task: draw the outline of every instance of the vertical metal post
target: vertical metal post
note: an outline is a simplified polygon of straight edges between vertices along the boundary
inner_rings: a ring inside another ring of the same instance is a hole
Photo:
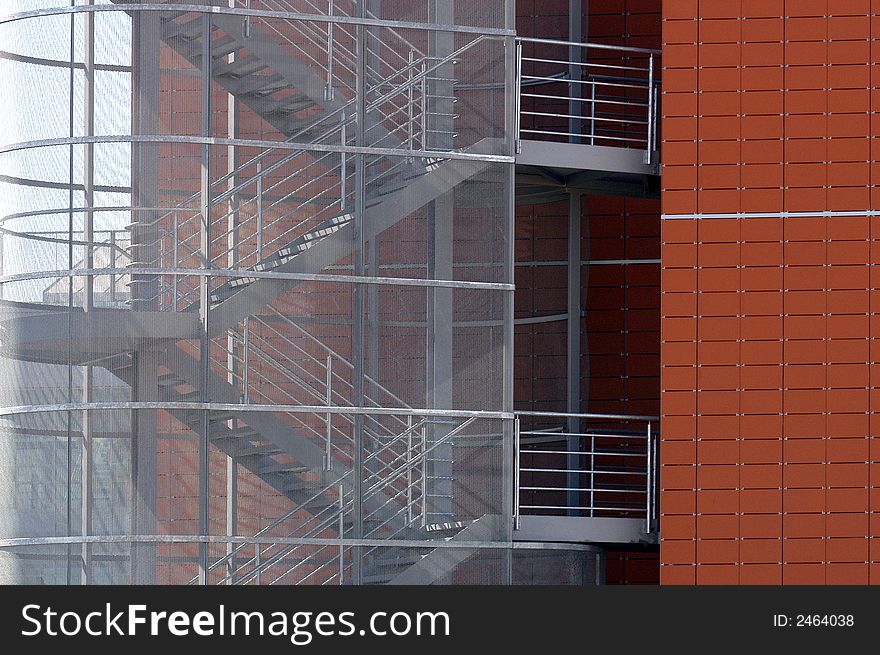
[[[421,452],[420,456],[421,462],[421,527],[425,527],[427,523],[427,459],[426,455],[427,445],[427,435],[426,426],[423,424],[421,431]]]
[[[82,400],[86,408],[82,413],[81,472],[81,536],[89,536],[92,530],[93,462],[93,427],[92,414],[87,405],[93,401],[93,366],[85,365],[82,369]],[[94,12],[87,12],[84,17],[85,46],[84,69],[84,134],[89,137],[94,135],[95,125],[95,22]],[[84,267],[90,271],[94,269],[94,143],[86,143],[83,167],[84,197],[85,210],[83,240],[85,244]],[[82,546],[81,577],[82,584],[91,584],[92,555],[91,545],[84,542]],[[83,311],[88,313],[94,310],[94,276],[88,273],[83,280]],[[75,278],[71,276],[68,283],[73,287]],[[91,6],[95,0],[89,0]]]
[[[407,470],[406,480],[407,488],[407,525],[411,526],[413,521],[412,488],[413,477],[412,474],[412,415],[407,415]]]
[[[341,541],[344,540],[344,491],[343,486],[340,482],[339,487],[339,504],[340,508],[338,525],[338,529],[340,541],[339,552],[339,585],[344,585],[344,543]]]
[[[332,412],[328,411],[326,415],[326,433],[325,456],[325,462],[324,467],[326,471],[332,470]],[[332,405],[332,355],[328,355],[326,361],[326,403],[329,409]]]
[[[653,91],[654,83],[654,55],[651,53],[648,60],[648,110],[647,131],[645,159],[645,164],[651,164],[653,159],[652,146],[653,142],[654,114],[654,95]]]
[[[606,582],[607,558],[607,552],[602,547],[595,552],[595,585],[604,585]]]
[[[516,427],[513,419],[501,420],[502,436],[501,506],[503,515],[501,539],[512,541],[513,532],[515,528],[514,513],[520,511],[515,489],[520,485],[514,479],[517,470]],[[506,153],[513,156],[517,153],[519,145],[520,97],[520,72],[518,68],[522,56],[519,43],[512,37],[505,39],[504,66],[505,93],[504,98]],[[502,370],[502,411],[514,412],[514,291],[505,291],[502,297],[503,311]],[[515,280],[515,166],[509,163],[506,167],[506,202],[503,206],[504,225],[503,236],[503,282],[513,284]],[[515,0],[505,0],[505,28],[515,31],[516,19]],[[509,584],[513,581],[513,549],[508,547],[504,554],[504,568],[503,581]]]
[[[515,103],[514,124],[515,154],[521,153],[521,123],[522,93],[522,43],[517,41],[516,46],[515,79]]]
[[[257,586],[261,585],[261,553],[262,547],[261,543],[257,542],[253,545],[255,545],[255,554],[254,558],[255,568],[255,574],[254,579]]]
[[[334,22],[327,22],[327,66],[326,75],[327,77],[325,91],[325,100],[330,101],[334,99],[333,75],[334,41]],[[334,0],[329,0],[328,5],[328,16],[334,16]]]
[[[425,151],[429,149],[427,136],[428,122],[427,66],[424,60],[421,65],[421,80],[420,84],[421,100],[421,119],[420,123],[421,137],[421,149]]]
[[[117,245],[116,230],[110,230],[110,250],[111,254],[110,263],[111,270],[109,284],[110,303],[115,307],[116,299],[116,280],[117,280],[115,272],[117,267],[118,260]],[[0,268],[0,275],[2,275],[2,268]]]
[[[581,338],[581,199],[580,191],[569,193],[568,234],[567,324],[567,413],[576,414],[580,412],[581,402],[580,376]],[[573,509],[581,505],[580,499],[581,477],[576,471],[581,468],[579,452],[582,446],[579,436],[581,419],[572,415],[567,421],[566,431],[569,435],[566,440],[566,468],[568,472],[566,477],[568,516],[576,516],[579,510]]]
[[[569,141],[573,143],[581,143],[582,120],[580,117],[583,111],[582,92],[583,85],[579,83],[583,78],[584,67],[580,65],[586,57],[584,47],[572,45],[568,48],[569,64],[569,98],[568,107],[569,121],[568,130],[570,134]],[[584,5],[588,0],[569,0],[569,31],[568,40],[572,43],[581,43],[584,39],[583,29],[584,13]]]
[[[239,167],[239,147],[230,144],[227,148],[227,188],[229,192],[227,223],[227,267],[232,270],[238,270],[241,266],[240,252],[239,215],[240,208],[238,194],[234,192],[239,180],[236,172]],[[235,536],[238,530],[238,462],[235,455],[227,455],[226,460],[226,532],[229,537]],[[235,331],[229,329],[227,340],[227,380],[233,387],[237,385],[237,379],[246,380],[247,373],[236,358],[235,353],[238,340]],[[240,125],[239,106],[236,97],[230,93],[227,97],[227,133],[230,138],[236,139],[240,137]],[[226,547],[228,584],[233,585],[236,581],[236,558],[231,540]],[[238,419],[231,419],[227,426],[234,431],[239,425]],[[229,53],[227,62],[232,63],[237,59],[237,53]],[[242,328],[246,334],[248,321],[246,317]],[[230,6],[234,7],[237,0],[229,0]]]
[[[653,492],[652,487],[653,482],[652,475],[652,445],[651,422],[649,421],[647,425],[646,436],[646,519],[646,527],[645,531],[648,535],[651,533]]]
[[[340,201],[341,209],[345,210],[347,202],[346,198],[347,194],[347,157],[344,151],[340,153],[341,160],[340,185]],[[342,114],[341,133],[341,145],[345,146],[347,142],[345,113],[344,110]]]
[[[363,536],[364,448],[364,416],[358,412],[353,419],[353,441],[352,484],[353,490],[352,535],[356,540]],[[364,405],[364,327],[365,295],[363,285],[356,282],[354,287],[353,310],[353,404],[359,408]],[[364,251],[365,247],[364,235],[366,214],[366,156],[359,152],[355,157],[355,177],[354,274],[362,277],[365,273]],[[366,32],[363,24],[357,24],[356,29],[356,68],[355,72],[356,114],[356,130],[355,145],[366,146],[366,56]],[[354,546],[353,554],[352,583],[358,586],[362,580],[362,547]],[[364,0],[357,0],[357,16],[362,19],[367,15]]]
[[[132,135],[155,135],[160,133],[160,73],[161,27],[158,12],[134,12],[132,19]],[[156,535],[158,411],[154,409],[137,409],[131,413],[132,432],[129,470],[131,495],[130,533],[136,535]],[[156,262],[159,216],[155,209],[159,204],[159,146],[155,143],[144,142],[131,145],[132,217],[130,231],[130,249],[132,262]],[[131,397],[134,402],[158,402],[157,357],[155,352],[140,350],[132,353],[134,380]],[[132,543],[130,550],[130,579],[133,584],[149,584],[155,581],[157,545],[149,543]],[[131,304],[133,311],[153,311],[156,307],[156,277],[149,275],[131,275]]]
[[[211,201],[210,197],[211,177],[211,146],[207,143],[202,145],[201,162],[201,179],[200,254],[204,267],[210,267],[211,263]],[[209,277],[203,274],[199,280],[200,300],[200,400],[204,403],[211,402],[208,385],[210,378],[210,342],[208,325],[210,312]],[[208,534],[210,410],[202,410],[201,415],[199,450],[199,534],[204,536]],[[201,58],[202,76],[202,105],[201,109],[202,123],[202,137],[211,137],[211,98],[212,66],[211,43],[212,21],[210,14],[204,14],[202,21]],[[199,583],[205,585],[208,581],[208,550],[206,542],[199,542]]]
[[[414,106],[413,108],[414,96],[413,80],[414,76],[414,52],[411,48],[408,55],[407,92],[407,147],[411,152],[414,148],[414,128],[413,124],[414,118]]]
[[[243,402],[246,404],[250,402],[249,381],[249,351],[250,329],[250,317],[245,317],[243,327],[243,333],[242,374]]]
[[[596,86],[594,82],[590,86],[591,99],[590,106],[590,145],[595,145],[596,123]]]
[[[242,26],[242,35],[245,39],[249,39],[251,34],[251,16],[247,15],[243,17]],[[251,5],[251,0],[244,0],[244,8],[249,9]],[[236,0],[230,0],[230,6],[235,8]]]
[[[658,154],[658,147],[657,147],[659,127],[659,116],[660,112],[659,105],[659,87],[658,83],[654,82],[653,89],[653,113],[654,117],[653,120],[652,143],[651,149],[652,151],[652,156]]]
[[[256,263],[262,262],[263,240],[263,186],[262,161],[256,162],[256,170],[257,174],[256,183],[257,223],[256,232]]]
[[[172,270],[176,272],[178,267],[179,245],[180,240],[179,231],[179,212],[175,211],[173,215],[172,252],[173,261],[171,266]],[[172,308],[175,313],[178,309],[178,298],[179,276],[175,273],[173,276],[172,304]]]
[[[514,455],[514,460],[513,464],[514,470],[514,486],[513,493],[514,497],[513,508],[514,511],[513,526],[514,531],[520,529],[520,500],[521,478],[521,429],[519,416],[514,419],[514,445],[513,449]]]

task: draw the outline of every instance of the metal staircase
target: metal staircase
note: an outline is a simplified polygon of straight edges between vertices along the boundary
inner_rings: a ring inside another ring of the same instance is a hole
[[[346,258],[356,247],[353,215],[355,171],[349,154],[297,148],[288,144],[353,145],[356,130],[355,35],[347,26],[328,24],[325,31],[306,21],[270,21],[212,13],[207,45],[203,14],[170,10],[160,14],[162,40],[196,68],[208,68],[214,81],[284,137],[279,149],[269,149],[210,184],[209,268],[236,258],[236,268],[255,272],[316,273]],[[457,533],[465,525],[429,526],[431,467],[438,452],[474,421],[364,414],[361,429],[371,448],[363,463],[362,495],[356,499],[353,478],[354,419],[350,414],[328,412],[322,422],[295,412],[250,411],[244,406],[241,411],[209,412],[209,443],[292,501],[295,507],[257,532],[256,537],[315,538],[352,536],[355,503],[361,503],[362,538],[400,538],[424,540]],[[191,333],[167,337],[159,356],[159,401],[198,402],[204,396],[219,404],[352,405],[351,363],[270,305],[301,281],[246,275],[232,276],[210,290],[209,338],[228,334],[226,349],[212,342],[207,397],[199,386],[203,374]],[[436,103],[429,90],[463,51],[481,41],[480,36],[444,58],[430,58],[392,31],[396,41],[367,43],[367,66],[375,81],[365,100],[365,137],[371,147],[429,151],[439,136]],[[417,210],[488,167],[483,161],[446,159],[438,149],[436,159],[405,158],[368,167],[361,238],[369,241]],[[345,583],[353,570],[353,547],[271,544],[258,546],[252,555],[239,545],[209,566],[212,583]],[[206,266],[199,242],[202,195],[193,195],[177,209],[131,227],[155,231],[155,241],[132,243],[131,269],[183,270]],[[154,297],[121,298],[120,305],[138,302],[157,308],[156,317],[193,314],[199,310],[199,285],[185,275],[159,276]],[[373,563],[368,582],[386,582],[418,562],[424,553],[389,555],[389,548],[362,548],[357,557]],[[128,384],[134,384],[134,359],[130,353],[115,351],[89,361],[105,367]],[[412,408],[368,376],[364,406]],[[199,430],[204,410],[171,409],[167,412],[188,429]],[[487,139],[467,149],[474,153],[489,152],[496,142]],[[333,43],[326,62],[313,55]],[[292,10],[286,3],[272,0],[265,7]],[[441,437],[428,437],[439,423]],[[212,61],[206,66],[202,53],[209,51]]]

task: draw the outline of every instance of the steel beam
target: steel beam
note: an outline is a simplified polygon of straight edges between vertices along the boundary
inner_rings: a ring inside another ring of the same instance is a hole
[[[581,297],[581,197],[577,192],[569,194],[568,230],[567,333],[567,388],[566,411],[575,414],[581,412],[580,399],[581,318],[582,312]],[[567,496],[569,508],[581,505],[577,489],[581,481],[578,474],[569,472],[567,476]],[[568,437],[566,450],[571,453],[579,452],[582,445],[579,437]],[[580,430],[580,420],[571,416],[567,421],[567,431],[571,434],[578,434]],[[572,472],[580,467],[579,456],[572,454],[567,456],[567,469]],[[571,510],[570,515],[576,515],[576,511]]]
[[[426,393],[427,408],[448,409],[452,407],[453,361],[453,332],[454,297],[452,289],[432,288],[427,290],[428,306]],[[453,279],[455,197],[453,188],[441,195],[428,206],[428,244],[427,277],[431,279]],[[430,81],[427,87],[429,95],[434,97],[426,105],[430,114],[427,124],[429,132],[425,136],[429,148],[452,150],[454,122],[452,118],[454,87],[450,80],[455,77],[454,66],[450,64],[437,69],[436,76],[442,79]],[[428,483],[426,513],[428,522],[442,522],[453,519],[452,493],[453,489],[452,472],[453,447],[448,444],[434,450],[426,473],[433,482]],[[455,0],[429,0],[428,9],[431,22],[451,25],[455,23]],[[441,59],[452,53],[455,48],[453,33],[433,32],[429,34],[429,56]],[[447,427],[434,425],[429,428],[428,442],[441,440],[448,431]]]
[[[239,198],[233,191],[239,183],[237,172],[241,164],[238,146],[227,146],[227,170],[228,180],[227,187],[230,192],[227,216],[227,268],[236,270],[240,267]],[[238,458],[233,454],[226,457],[226,532],[229,537],[238,534]],[[243,366],[239,366],[235,354],[238,347],[234,333],[231,329],[227,334],[227,381],[235,387],[237,378],[244,378],[243,396],[247,394],[247,371],[241,370],[248,367],[247,340],[240,346],[245,350],[242,356]],[[230,93],[227,96],[227,135],[234,140],[240,138],[240,108],[236,96]],[[230,585],[236,583],[236,559],[232,554],[233,546],[228,544],[226,553],[228,557],[226,576]],[[228,54],[227,60],[230,64],[236,62],[237,52]],[[238,428],[238,419],[231,419],[227,425],[232,429]],[[228,0],[230,7],[235,7],[237,0]],[[245,319],[245,334],[247,334],[247,319]]]
[[[199,534],[207,536],[209,528],[209,484],[210,470],[209,453],[210,431],[210,414],[208,409],[201,411],[201,422],[199,431],[198,472],[198,514]],[[203,275],[199,282],[199,303],[200,333],[199,337],[200,365],[199,387],[201,402],[210,402],[210,384],[211,377],[209,323],[210,311],[209,278]],[[201,148],[200,246],[199,251],[203,266],[210,269],[211,262],[211,145],[205,144]],[[201,69],[202,93],[201,100],[202,136],[211,137],[212,71],[211,37],[212,21],[210,13],[202,16]],[[208,584],[208,558],[207,543],[199,545],[199,584]]]
[[[149,12],[132,16],[132,106],[132,135],[150,135],[160,133],[159,83],[160,73],[160,14]],[[130,472],[132,493],[131,534],[154,534],[156,530],[157,480],[157,409],[132,410],[131,422],[132,438]],[[134,207],[155,208],[159,206],[159,145],[154,143],[132,143],[132,164],[131,169],[132,203]],[[158,401],[158,369],[156,354],[145,348],[132,351],[132,401],[150,403]],[[156,226],[158,211],[134,209],[132,213],[130,230],[132,259],[141,262],[154,262],[158,254]],[[150,584],[156,580],[156,546],[149,544],[133,544],[131,550],[130,577],[133,584]],[[132,275],[132,309],[137,313],[155,310],[158,287],[156,278],[147,274]]]
[[[354,253],[354,274],[361,276],[365,275],[365,242],[368,237],[365,225],[367,219],[366,206],[366,157],[362,152],[355,156],[355,206],[353,240],[352,246]],[[354,328],[352,336],[353,366],[353,403],[363,405],[365,390],[364,384],[365,346],[365,291],[363,285],[355,284],[353,290],[353,312]],[[363,512],[365,442],[364,437],[364,416],[353,417],[353,457],[352,468],[353,498],[352,537],[356,539],[364,537]],[[366,122],[367,118],[366,103],[367,84],[366,75],[366,34],[364,25],[357,25],[356,30],[357,45],[356,49],[355,86],[356,102],[355,145],[366,146]],[[359,547],[353,547],[352,584],[361,585],[363,576],[363,549]],[[363,18],[366,14],[365,0],[357,0],[356,9],[357,16]]]

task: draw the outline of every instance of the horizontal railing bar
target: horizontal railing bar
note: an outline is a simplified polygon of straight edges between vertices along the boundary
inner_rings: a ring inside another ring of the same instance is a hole
[[[604,506],[600,507],[586,506],[569,506],[539,505],[521,505],[521,509],[556,510],[576,510],[598,512],[598,511],[619,512],[624,512],[644,515],[644,508],[641,508],[637,505],[618,507],[610,507]]]
[[[641,125],[647,125],[648,121],[637,120],[633,119],[617,119],[598,116],[582,115],[576,115],[553,113],[529,111],[521,111],[522,115],[541,116],[559,118],[576,119],[588,123],[593,123],[614,122]],[[588,138],[594,135],[583,134],[584,137]]]
[[[558,64],[568,66],[577,66],[587,68],[600,68],[616,70],[623,70],[638,71],[648,73],[648,67],[639,67],[625,66],[610,64],[604,64],[593,62],[584,62],[539,58],[523,56],[522,60],[532,62]],[[569,73],[563,73],[564,76]]]
[[[525,43],[535,43],[553,45],[560,45],[573,47],[609,50],[648,54],[661,55],[661,50],[625,46],[621,46],[586,42],[579,42],[531,37],[516,37],[517,41]]]
[[[629,439],[631,438],[644,439],[648,438],[646,434],[641,434],[637,432],[627,433],[573,433],[561,431],[548,432],[539,430],[537,431],[521,431],[520,435],[528,435],[545,437],[550,436],[575,437],[585,437],[608,438]]]
[[[522,80],[543,81],[564,84],[577,84],[596,87],[600,86],[604,87],[621,88],[644,89],[648,89],[648,84],[629,84],[613,82],[608,82],[592,80],[578,80],[567,78],[561,78],[527,75],[523,75]]]
[[[521,451],[521,455],[542,455],[557,454],[582,456],[611,457],[637,457],[644,458],[648,455],[644,452],[632,452],[628,453],[620,452],[592,451],[558,451],[530,450],[524,447]]]
[[[518,416],[529,416],[552,417],[571,418],[621,420],[652,421],[659,421],[659,416],[635,415],[607,414],[587,413],[572,413],[544,411],[524,411],[514,410],[514,414]]]
[[[614,105],[619,105],[629,107],[637,107],[648,108],[648,102],[643,103],[633,99],[632,101],[614,100],[599,98],[582,98],[564,97],[556,95],[537,94],[529,93],[522,93],[521,96],[524,97],[562,101],[566,100],[589,104]]]
[[[543,468],[521,467],[521,472],[543,472],[550,473],[583,474],[587,475],[598,474],[631,475],[647,475],[647,471],[630,470],[632,471],[616,471],[601,469],[580,469],[568,468],[564,469],[554,468]]]
[[[521,132],[525,133],[540,134],[545,134],[563,136],[571,136],[586,139],[605,140],[622,141],[642,143],[646,142],[646,138],[629,138],[598,135],[592,135],[580,133],[574,133],[522,128]]]
[[[521,486],[521,491],[547,491],[551,492],[560,491],[597,492],[605,492],[610,490],[591,488],[593,487],[547,487]],[[642,494],[647,493],[647,489],[622,489],[620,490],[612,490],[628,493],[637,493]]]

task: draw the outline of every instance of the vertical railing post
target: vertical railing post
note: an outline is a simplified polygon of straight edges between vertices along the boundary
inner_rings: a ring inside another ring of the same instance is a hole
[[[340,201],[342,210],[345,210],[346,206],[347,184],[347,159],[346,154],[344,151],[340,153],[341,158]],[[345,113],[343,110],[341,128],[341,144],[344,148],[347,142]]]
[[[654,57],[653,53],[649,55],[648,66],[648,110],[647,131],[645,159],[645,164],[651,164],[653,155],[652,149],[653,139],[654,117],[654,95],[653,91],[654,83]]]
[[[326,436],[324,469],[328,471],[332,470],[332,412],[328,411],[326,415]],[[332,355],[328,355],[326,361],[326,401],[328,409],[332,404]]]
[[[652,468],[653,464],[652,449],[652,435],[651,422],[648,420],[646,435],[647,438],[646,443],[646,531],[647,535],[651,533],[652,521],[653,487],[653,473]]]
[[[325,91],[325,100],[330,101],[334,100],[333,73],[333,44],[334,24],[332,21],[327,23],[327,69],[326,73],[327,77]],[[329,0],[328,5],[328,16],[332,17],[334,14],[334,0]]]
[[[594,81],[590,86],[591,91],[590,114],[590,145],[595,145],[596,123],[596,85]]]
[[[249,345],[250,331],[249,327],[250,317],[244,318],[243,331],[242,375],[243,395],[243,402],[246,404],[250,402],[249,385]]]
[[[421,149],[424,151],[428,150],[427,129],[428,131],[428,111],[427,88],[427,64],[423,59],[421,66],[421,81],[420,85],[421,95],[421,123],[420,127],[421,131]]]
[[[340,507],[338,527],[340,543],[339,548],[339,585],[342,585],[344,580],[344,545],[343,541],[344,537],[344,490],[341,482],[339,485],[339,503]]]
[[[262,262],[263,238],[263,187],[262,162],[258,161],[256,164],[257,177],[256,178],[256,193],[257,215],[256,239],[257,243],[256,248],[257,250],[256,263]]]
[[[517,41],[516,48],[516,66],[515,75],[516,79],[514,120],[515,150],[517,154],[521,152],[521,130],[522,88],[522,43]]]
[[[426,426],[423,424],[421,431],[421,452],[420,456],[421,460],[421,507],[422,515],[421,526],[424,528],[427,524],[427,460],[426,453],[427,447]]]
[[[115,273],[117,265],[117,252],[116,231],[111,229],[110,234],[110,249],[111,253],[110,266],[111,270],[110,277],[110,285],[109,292],[111,305],[115,305],[116,299],[116,275]]]
[[[520,478],[521,472],[521,454],[520,450],[521,442],[520,421],[519,417],[514,417],[514,474],[513,529],[517,531],[520,527],[520,492],[521,482]]]
[[[251,15],[247,15],[243,17],[242,26],[242,35],[244,39],[249,39],[251,34]],[[244,8],[249,9],[251,4],[251,0],[244,0]],[[233,0],[233,5],[235,4]]]
[[[172,248],[172,255],[173,259],[171,268],[172,268],[173,287],[172,296],[172,309],[176,312],[178,308],[178,297],[179,277],[177,273],[178,264],[179,244],[180,240],[178,232],[179,228],[179,212],[175,212],[173,217]]]
[[[652,431],[652,460],[653,464],[652,471],[652,498],[651,511],[652,529],[655,533],[659,531],[659,512],[658,508],[660,484],[659,465],[659,435],[657,431]]]
[[[589,474],[590,486],[589,499],[590,497],[589,506],[590,506],[589,515],[592,518],[595,514],[595,492],[596,448],[596,442],[595,431],[588,428],[590,436],[590,467]]]
[[[255,555],[254,559],[255,565],[255,574],[254,579],[257,586],[261,585],[261,545],[258,541],[254,544],[255,546]]]
[[[414,117],[414,106],[413,108],[414,96],[413,79],[414,51],[411,49],[408,56],[407,91],[407,112],[408,116],[407,123],[407,147],[411,152],[414,148],[414,129],[413,125]],[[411,163],[412,159],[410,156],[409,160]]]
[[[659,117],[660,113],[659,104],[659,84],[654,81],[653,94],[653,103],[654,123],[652,135],[653,135],[652,150],[652,155],[658,154],[658,147]]]
[[[411,526],[413,521],[412,490],[413,477],[412,474],[412,415],[407,415],[407,472],[406,476],[407,492],[407,524]]]

